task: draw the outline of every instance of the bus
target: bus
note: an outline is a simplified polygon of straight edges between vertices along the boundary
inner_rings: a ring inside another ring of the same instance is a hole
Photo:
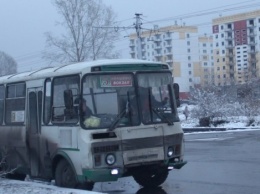
[[[23,179],[27,174],[30,178],[50,181],[55,180],[56,186],[71,188],[83,187],[90,190],[93,188],[95,182],[117,181],[120,177],[132,176],[137,183],[144,187],[161,185],[167,178],[169,171],[173,169],[179,169],[185,165],[184,154],[184,141],[183,132],[177,112],[178,87],[174,83],[172,73],[168,65],[163,63],[131,59],[118,59],[116,60],[99,60],[91,62],[83,62],[39,69],[35,71],[19,73],[0,77],[0,158],[2,171],[9,172],[8,176],[18,179]],[[84,115],[83,102],[89,109],[89,115]]]

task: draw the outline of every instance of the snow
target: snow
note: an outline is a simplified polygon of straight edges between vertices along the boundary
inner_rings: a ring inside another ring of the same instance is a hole
[[[244,116],[233,116],[229,117],[225,117],[224,120],[228,121],[227,122],[216,126],[209,126],[212,128],[228,128],[226,129],[233,128],[252,128],[256,127],[260,128],[260,116],[256,117],[254,117],[255,121],[255,122],[253,125],[249,126],[247,126],[249,117]],[[195,105],[190,105],[184,104],[179,107],[178,110],[179,117],[181,121],[181,126],[184,128],[191,128],[198,127],[199,125],[199,119],[197,118],[192,118],[191,115],[192,109],[195,108]],[[183,112],[186,106],[188,107],[189,113],[187,120],[185,118],[185,114],[184,116]]]
[[[25,181],[19,181],[6,179],[0,178],[0,194],[6,194],[10,193],[15,194],[25,194],[23,193],[30,194],[78,194],[101,194],[98,192],[88,191],[84,190],[74,189],[69,189],[53,186],[55,185],[48,184],[43,182]]]

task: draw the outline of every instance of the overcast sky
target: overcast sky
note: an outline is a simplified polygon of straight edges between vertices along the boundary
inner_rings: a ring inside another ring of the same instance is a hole
[[[52,32],[55,34],[60,34],[60,28],[55,25],[59,20],[59,16],[51,0],[0,0],[0,50],[12,56],[18,63],[18,71],[23,71],[32,70],[40,66],[47,65],[45,61],[41,59],[41,54],[45,47],[45,32]],[[143,21],[142,27],[149,29],[154,25],[164,26],[174,24],[176,21],[179,24],[184,23],[187,25],[199,25],[199,31],[202,35],[204,33],[211,34],[211,27],[210,23],[212,19],[218,17],[246,11],[260,9],[260,5],[259,0],[172,0],[103,0],[104,3],[111,7],[117,15],[117,21],[120,21],[119,26],[124,27],[131,26],[135,21],[135,13],[141,13]],[[121,51],[122,57],[129,57],[128,52],[128,48],[129,44],[127,36],[131,33],[136,32],[133,30],[126,30],[121,32],[119,39],[116,43],[116,50]],[[201,16],[190,15],[195,12],[199,14],[209,12]],[[188,15],[188,17],[183,16]]]

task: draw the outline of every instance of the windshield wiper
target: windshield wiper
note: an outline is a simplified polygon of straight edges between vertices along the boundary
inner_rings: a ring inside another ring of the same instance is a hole
[[[170,121],[169,118],[167,118],[164,114],[160,114],[160,113],[157,108],[152,107],[152,104],[154,104],[156,100],[153,98],[152,97],[152,90],[150,87],[148,90],[149,97],[148,95],[149,99],[148,97],[149,103],[149,109],[152,110],[151,112],[150,110],[150,116],[152,121],[153,119],[152,111],[157,115],[160,119],[165,120],[167,121],[168,125],[174,125],[173,121]]]
[[[160,119],[165,120],[167,121],[168,125],[174,125],[173,121],[169,121],[171,120],[164,115],[165,114],[159,114],[162,112],[159,112],[159,110],[155,108],[152,108],[153,111]]]
[[[113,131],[117,126],[122,118],[126,115],[127,111],[126,107],[125,109],[120,112],[121,113],[117,115],[117,116],[108,129],[108,131]]]

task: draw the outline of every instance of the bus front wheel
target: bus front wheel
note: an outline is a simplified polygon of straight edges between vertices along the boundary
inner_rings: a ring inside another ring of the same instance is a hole
[[[133,175],[133,177],[137,183],[144,187],[156,187],[160,185],[167,179],[168,175],[168,171],[167,167],[162,167],[158,169],[148,168],[144,168],[141,170],[136,171]]]
[[[71,166],[66,160],[62,159],[58,164],[55,171],[55,184],[60,187],[73,188],[75,188],[77,184],[76,176]]]

